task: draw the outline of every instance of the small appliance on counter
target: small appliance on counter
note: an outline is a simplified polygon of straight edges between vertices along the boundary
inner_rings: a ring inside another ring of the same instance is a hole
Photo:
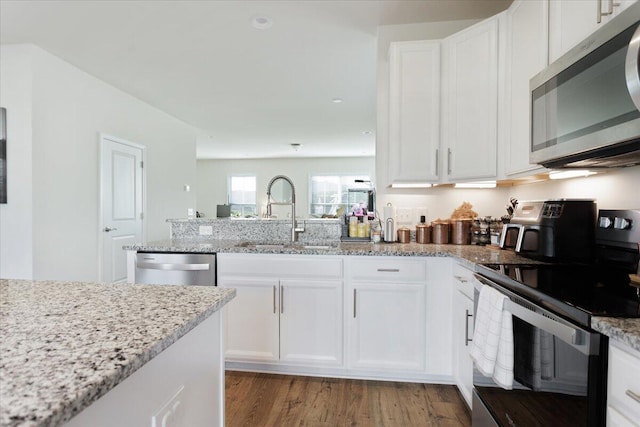
[[[516,253],[532,258],[543,259],[582,261],[589,261],[593,259],[594,251],[594,237],[596,218],[596,202],[591,199],[558,199],[541,201],[520,201],[517,206],[509,223],[504,224],[500,241],[500,247],[514,249]]]
[[[394,208],[390,202],[383,208],[384,218],[384,242],[395,242],[396,238],[395,219],[396,214],[395,207]]]

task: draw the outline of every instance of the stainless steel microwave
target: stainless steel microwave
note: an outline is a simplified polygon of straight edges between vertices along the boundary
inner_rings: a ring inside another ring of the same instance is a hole
[[[640,40],[640,4],[634,4],[530,80],[531,98],[530,162],[552,168],[578,168],[615,167],[640,165],[640,81],[639,62]]]

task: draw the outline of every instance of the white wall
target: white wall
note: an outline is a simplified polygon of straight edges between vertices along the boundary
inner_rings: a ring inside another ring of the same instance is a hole
[[[512,197],[522,200],[538,200],[560,198],[592,198],[597,200],[598,209],[640,209],[640,166],[630,168],[605,171],[589,177],[543,182],[511,187],[506,189],[505,201]]]
[[[31,93],[32,81],[31,49],[5,45],[0,52],[0,106],[7,108],[7,155],[8,165],[7,170],[8,204],[0,204],[0,277],[31,279],[33,268],[33,244],[32,221],[33,208],[32,187],[32,110]]]
[[[26,90],[20,102],[32,105],[32,157],[27,153],[8,159],[8,170],[19,164],[32,165],[32,210],[15,205],[11,193],[6,211],[12,213],[21,208],[21,214],[31,215],[32,251],[21,241],[28,238],[28,231],[19,235],[2,236],[2,246],[10,249],[2,258],[2,277],[13,277],[11,266],[32,256],[32,277],[39,279],[98,280],[99,222],[99,133],[104,133],[147,146],[147,189],[146,236],[149,241],[168,237],[169,229],[164,220],[169,217],[185,217],[189,207],[195,207],[195,192],[183,192],[183,184],[194,185],[196,180],[195,161],[195,129],[88,74],[35,46],[2,46],[1,55],[3,69],[12,67],[23,68],[22,73],[31,74],[31,97]],[[18,52],[29,55],[32,66],[31,71],[14,59]],[[24,113],[12,110],[8,125],[13,128],[15,120],[25,120]],[[3,87],[15,85],[14,78],[3,73]],[[1,227],[12,227],[12,220],[3,214]],[[13,252],[13,247],[24,247],[19,251]],[[1,100],[4,107],[4,89]],[[10,146],[16,142],[8,140]]]
[[[309,212],[309,176],[313,174],[330,174],[335,173],[374,176],[374,157],[351,157],[347,158],[295,158],[273,159],[229,160],[197,160],[197,209],[209,218],[214,218],[216,214],[216,204],[227,204],[227,176],[234,174],[256,174],[258,211],[267,204],[266,194],[268,182],[276,175],[284,175],[289,177],[293,182],[296,188],[296,215],[300,217],[307,217]]]

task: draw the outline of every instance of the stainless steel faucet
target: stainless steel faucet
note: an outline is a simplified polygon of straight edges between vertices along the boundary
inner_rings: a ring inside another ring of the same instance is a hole
[[[272,211],[272,205],[291,205],[292,210],[291,215],[292,220],[291,229],[291,242],[297,242],[297,234],[304,231],[303,227],[298,228],[296,225],[295,196],[295,187],[291,179],[286,176],[282,175],[276,175],[269,183],[267,189],[267,196],[268,200],[267,207],[267,217],[271,217]],[[273,202],[271,196],[271,192],[274,182],[280,179],[284,179],[291,187],[291,203],[281,202]]]

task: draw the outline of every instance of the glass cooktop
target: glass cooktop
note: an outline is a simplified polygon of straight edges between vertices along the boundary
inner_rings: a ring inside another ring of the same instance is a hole
[[[478,272],[510,290],[555,313],[590,327],[591,316],[603,316],[636,318],[640,317],[640,299],[637,288],[630,286],[630,280],[627,271],[613,267],[600,267],[595,265],[557,264],[485,264],[478,267]]]

